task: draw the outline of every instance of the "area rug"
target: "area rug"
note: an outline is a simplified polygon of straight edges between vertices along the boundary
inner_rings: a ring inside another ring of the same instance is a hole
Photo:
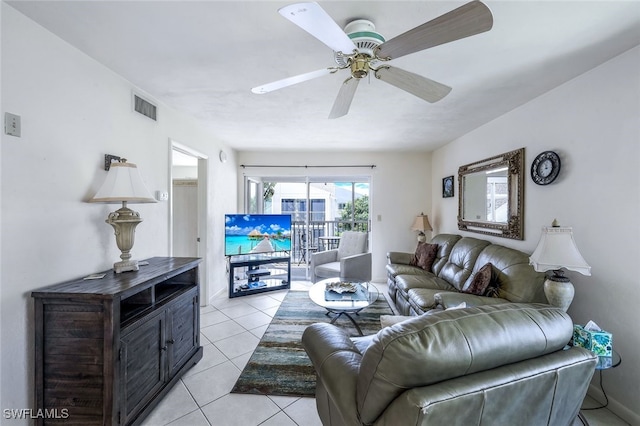
[[[314,397],[315,393],[316,376],[312,365],[301,343],[302,332],[311,324],[319,322],[329,323],[332,317],[326,315],[327,311],[312,302],[306,291],[289,291],[231,392],[269,395]],[[380,330],[379,316],[393,313],[384,297],[381,293],[377,301],[354,317],[365,335],[375,333]],[[336,321],[336,325],[342,327],[353,337],[359,334],[347,318],[341,317]]]

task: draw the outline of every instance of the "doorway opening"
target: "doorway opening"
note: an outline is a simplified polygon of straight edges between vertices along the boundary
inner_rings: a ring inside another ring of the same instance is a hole
[[[169,250],[170,256],[179,257],[198,257],[202,258],[199,270],[201,287],[200,304],[206,306],[210,292],[207,276],[207,220],[207,167],[208,157],[187,146],[170,139],[170,179]]]

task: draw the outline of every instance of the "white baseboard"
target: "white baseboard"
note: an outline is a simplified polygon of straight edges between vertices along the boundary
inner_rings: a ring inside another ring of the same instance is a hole
[[[633,426],[640,426],[640,416],[618,402],[614,399],[607,395],[609,403],[607,407],[614,414]],[[605,401],[605,397],[599,385],[592,383],[589,388],[587,394],[598,401],[603,403]]]
[[[209,297],[208,304],[211,305],[214,299],[218,297],[220,295],[227,292],[229,290],[226,288],[222,288],[220,289]]]

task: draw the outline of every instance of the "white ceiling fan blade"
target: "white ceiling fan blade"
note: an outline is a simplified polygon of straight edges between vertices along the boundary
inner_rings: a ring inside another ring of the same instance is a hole
[[[379,46],[375,54],[381,59],[393,59],[432,47],[478,34],[490,30],[493,24],[493,17],[488,7],[479,1],[473,1],[391,39]]]
[[[326,75],[336,72],[337,68],[326,68],[294,76],[283,79],[260,86],[252,88],[251,91],[256,94],[263,94],[306,81]]]
[[[347,114],[354,96],[360,80],[352,77],[350,77],[344,81],[341,87],[328,118],[333,119],[341,117]]]
[[[339,51],[347,55],[351,54],[356,48],[355,44],[351,40],[332,18],[316,2],[308,2],[306,3],[298,3],[286,6],[278,10],[281,15],[295,24],[322,42],[333,50],[337,52]]]
[[[452,90],[451,87],[445,85],[416,74],[394,67],[385,66],[378,69],[375,73],[376,77],[383,81],[412,94],[431,103],[437,102],[446,96]]]

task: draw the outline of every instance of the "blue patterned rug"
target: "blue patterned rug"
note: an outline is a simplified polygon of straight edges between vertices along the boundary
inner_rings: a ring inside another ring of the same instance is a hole
[[[231,392],[270,395],[315,397],[316,378],[314,369],[301,344],[301,336],[306,327],[317,322],[330,322],[331,318],[326,315],[326,310],[318,306],[310,300],[306,291],[290,291],[283,301],[272,321]],[[354,317],[365,335],[375,333],[380,330],[379,317],[384,314],[393,314],[382,293],[376,302]],[[347,318],[342,317],[337,320],[336,325],[343,327],[353,336],[358,335],[356,329]]]

